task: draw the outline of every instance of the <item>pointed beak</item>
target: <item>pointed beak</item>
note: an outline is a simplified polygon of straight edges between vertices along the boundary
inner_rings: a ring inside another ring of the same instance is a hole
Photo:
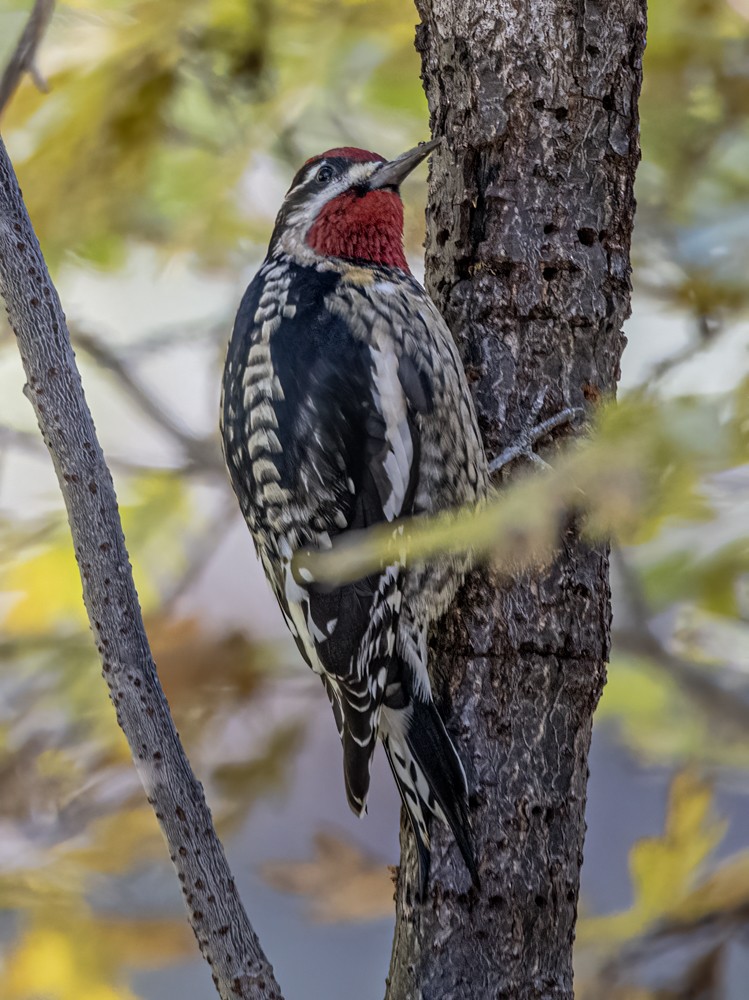
[[[369,187],[373,189],[384,188],[398,188],[404,179],[435,149],[441,144],[442,138],[437,138],[427,142],[423,143],[404,153],[395,159],[385,163],[370,176]]]

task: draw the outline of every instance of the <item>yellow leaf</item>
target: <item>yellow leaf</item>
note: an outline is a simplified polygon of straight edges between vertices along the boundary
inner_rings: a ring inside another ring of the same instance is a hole
[[[712,788],[689,770],[677,775],[672,782],[664,835],[660,838],[647,838],[638,842],[631,851],[630,864],[635,892],[635,905],[642,920],[648,922],[673,910],[684,898],[702,863],[724,836],[726,823],[711,820]]]
[[[23,937],[19,945],[11,954],[5,972],[5,1000],[35,1000],[40,997],[50,1000],[109,1000],[137,1000],[127,988],[116,988],[104,980],[98,962],[90,960],[90,947],[86,948],[70,933],[48,927],[39,927],[31,930]]]
[[[677,913],[671,916],[672,921],[694,923],[716,913],[727,913],[745,907],[749,901],[749,852],[743,852],[728,860],[694,889],[683,901]]]
[[[2,588],[18,595],[5,616],[4,628],[13,635],[29,635],[52,630],[59,627],[78,628],[88,623],[82,599],[82,587],[71,541],[67,538],[61,538],[60,542],[43,550],[25,561],[16,562],[8,568]]]
[[[27,928],[8,955],[3,972],[3,1000],[104,1000],[137,1000],[125,983],[125,968],[159,968],[190,953],[194,947],[187,925],[183,920],[134,920],[105,918],[81,908],[65,908],[59,911],[48,911]]]
[[[593,943],[616,944],[640,934],[655,921],[678,914],[691,892],[702,865],[723,837],[726,824],[711,817],[712,787],[688,769],[676,775],[671,784],[664,834],[660,837],[640,839],[630,851],[630,866],[635,900],[629,909],[612,915],[582,919],[578,926],[577,940],[582,945]]]

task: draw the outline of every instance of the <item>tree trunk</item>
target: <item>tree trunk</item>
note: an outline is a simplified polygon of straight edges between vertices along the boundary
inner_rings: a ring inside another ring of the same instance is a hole
[[[434,133],[447,139],[433,160],[428,211],[427,286],[457,339],[471,380],[489,456],[513,442],[541,389],[547,387],[544,415],[567,405],[589,406],[614,393],[624,341],[622,326],[630,311],[629,252],[634,211],[633,184],[639,153],[637,108],[646,25],[645,0],[416,0],[422,23],[416,31]],[[592,715],[604,683],[611,617],[607,551],[584,544],[572,523],[564,527],[558,558],[544,570],[500,581],[488,571],[473,574],[432,640],[435,688],[466,765],[482,882],[481,892],[473,890],[447,834],[435,823],[432,874],[426,902],[414,902],[415,862],[409,834],[402,832],[403,865],[397,888],[397,921],[388,989],[388,1000],[510,1000],[567,1000],[572,997],[572,952],[585,825],[584,814]]]

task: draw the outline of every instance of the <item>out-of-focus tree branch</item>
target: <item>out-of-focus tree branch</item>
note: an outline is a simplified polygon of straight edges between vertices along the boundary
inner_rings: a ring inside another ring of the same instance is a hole
[[[7,425],[0,425],[0,446],[15,448],[37,456],[43,454],[43,444],[37,435],[25,430]],[[113,467],[125,472],[136,473],[141,473],[148,467],[123,457],[114,457],[109,459],[109,464]],[[191,469],[186,467],[183,471],[186,475]]]
[[[0,118],[19,85],[24,73],[29,73],[39,89],[46,93],[47,86],[35,63],[36,51],[50,21],[54,7],[54,0],[36,0],[30,16],[0,80]]]
[[[4,144],[0,139],[0,287],[28,380],[24,391],[33,405],[43,438],[51,454],[67,510],[83,587],[83,596],[117,718],[129,744],[138,774],[165,836],[181,885],[191,925],[222,1000],[281,1000],[280,990],[243,907],[201,787],[191,770],[158,678],[145,631],[124,538],[113,485],[83,392],[59,296],[51,280]]]
[[[184,571],[162,597],[161,612],[166,614],[173,610],[176,603],[200,577],[234,522],[235,508],[234,498],[232,497],[225,501],[216,517],[211,518],[211,523],[192,544],[188,563]]]
[[[98,339],[80,330],[74,330],[73,342],[102,368],[111,372],[120,387],[153,423],[168,434],[179,446],[191,466],[212,471],[220,471],[223,477],[224,471],[218,450],[213,439],[197,438],[189,433],[154,397],[142,384],[125,362]]]
[[[650,624],[652,616],[635,573],[618,547],[613,548],[612,557],[624,588],[625,598],[629,605],[633,620],[631,627],[614,633],[617,648],[646,658],[671,676],[696,703],[720,719],[722,726],[731,725],[740,733],[745,734],[749,729],[749,703],[738,694],[727,689],[697,664],[672,652],[659,638]]]

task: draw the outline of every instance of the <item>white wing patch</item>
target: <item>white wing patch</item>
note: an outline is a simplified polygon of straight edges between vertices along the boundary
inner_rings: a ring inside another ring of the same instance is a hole
[[[383,502],[383,511],[387,520],[392,520],[400,515],[410,482],[413,459],[413,444],[407,418],[407,404],[398,374],[398,358],[391,341],[374,329],[373,334],[374,343],[370,348],[374,369],[373,378],[375,393],[375,402],[385,423],[386,440],[388,449],[383,465],[390,488],[389,496],[381,498]]]

